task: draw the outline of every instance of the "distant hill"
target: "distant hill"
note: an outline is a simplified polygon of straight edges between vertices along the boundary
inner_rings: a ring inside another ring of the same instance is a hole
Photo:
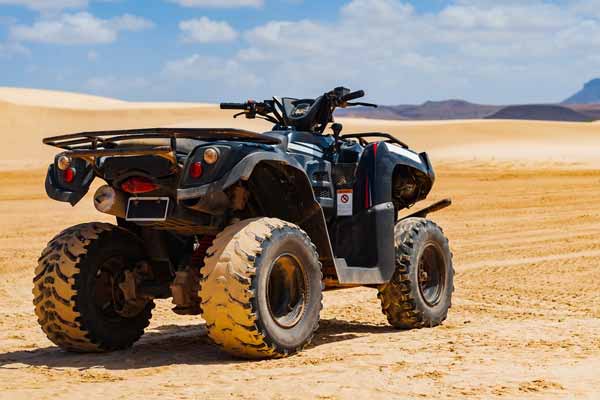
[[[481,119],[500,110],[503,106],[480,105],[461,100],[447,100],[445,101],[429,101],[419,105],[407,105],[381,106],[375,109],[362,107],[352,108],[337,111],[337,115],[341,116],[361,118],[389,119],[402,120],[441,120],[464,119]]]
[[[429,101],[419,105],[408,105],[380,106],[376,108],[359,107],[336,110],[336,116],[372,119],[405,120],[450,120],[473,119],[509,119],[584,122],[600,120],[600,104],[568,104],[561,105],[553,104],[531,105],[511,105],[507,106],[485,105],[476,104],[460,100],[449,100],[445,101]]]
[[[588,82],[584,85],[583,89],[578,92],[564,101],[563,104],[595,104],[600,103],[600,78],[594,79]]]
[[[380,106],[376,108],[357,107],[338,110],[335,115],[341,116],[372,119],[409,120],[447,120],[470,119],[509,119],[588,122],[596,120],[600,122],[600,78],[589,81],[585,84],[583,89],[560,104],[522,105],[508,105],[504,106],[475,104],[462,100],[428,101],[420,105],[408,105]]]
[[[577,104],[573,105],[568,105],[568,107],[595,120],[600,120],[600,104]]]
[[[576,111],[570,108],[558,105],[518,105],[516,106],[507,106],[495,113],[486,117],[486,119],[500,119],[523,120],[563,121],[568,122],[590,122],[594,120],[594,118]]]

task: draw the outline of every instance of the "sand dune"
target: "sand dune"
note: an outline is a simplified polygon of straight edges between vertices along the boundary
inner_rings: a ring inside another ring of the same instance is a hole
[[[45,107],[68,108],[95,108],[117,106],[126,104],[126,102],[115,99],[84,94],[37,89],[22,88],[0,87],[0,100],[18,105]]]
[[[230,119],[231,114],[220,111],[216,105],[188,103],[132,103],[116,100],[84,95],[26,89],[0,89],[0,134],[5,140],[0,150],[0,169],[40,168],[50,160],[55,150],[41,144],[42,137],[85,131],[153,127],[170,125],[187,121],[202,121],[202,126],[213,127],[242,127],[261,128],[266,126],[257,121],[253,124],[246,121]]]
[[[204,127],[237,127],[261,131],[270,130],[271,124],[258,120],[232,119],[232,111],[220,111],[216,105],[187,103],[133,103],[86,95],[28,89],[0,88],[0,133],[6,139],[0,151],[0,169],[18,169],[44,166],[55,151],[41,144],[41,138],[48,136],[82,131],[169,126]],[[345,127],[344,132],[382,131],[391,133],[418,150],[426,150],[439,161],[453,161],[472,160],[541,161],[591,164],[596,165],[600,162],[593,149],[600,148],[600,129],[599,124],[492,120],[413,122],[339,118]]]
[[[0,99],[6,102],[23,106],[31,106],[49,108],[63,108],[77,110],[109,110],[132,109],[166,109],[208,107],[214,106],[206,103],[157,102],[131,102],[110,98],[77,93],[54,91],[49,90],[0,87]]]
[[[268,129],[269,125],[258,121],[234,120],[214,106],[189,104],[177,105],[138,104],[81,95],[0,89],[0,131],[4,139],[0,153],[0,399],[77,399],[136,398],[287,399],[310,398],[333,399],[445,398],[452,399],[511,398],[597,398],[600,381],[600,276],[597,271],[600,258],[600,211],[599,124],[496,121],[407,122],[342,119],[346,131],[389,131],[418,149],[430,152],[439,176],[429,202],[452,196],[455,205],[431,216],[444,227],[453,248],[456,272],[456,291],[448,321],[439,328],[404,332],[390,329],[382,314],[373,288],[326,292],[320,327],[312,345],[297,357],[252,363],[233,359],[210,346],[202,318],[175,316],[168,301],[159,301],[147,333],[133,349],[110,354],[80,355],[66,354],[48,342],[36,323],[31,304],[31,281],[36,260],[46,243],[61,229],[77,223],[111,219],[94,211],[90,194],[75,208],[46,199],[43,187],[44,168],[55,151],[41,145],[41,137],[74,131],[167,125],[242,127],[255,130]]]
[[[558,122],[510,120],[466,120],[444,121],[411,121],[341,120],[349,131],[382,131],[391,133],[416,149],[426,149],[437,161],[460,161],[469,160],[522,162],[520,163],[544,162],[575,163],[595,167],[600,166],[600,160],[597,149],[600,149],[600,128],[597,124]]]

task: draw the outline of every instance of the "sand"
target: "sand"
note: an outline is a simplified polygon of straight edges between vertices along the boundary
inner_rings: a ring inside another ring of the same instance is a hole
[[[311,347],[289,359],[254,362],[235,360],[209,344],[202,318],[173,315],[168,301],[160,301],[147,334],[130,350],[110,354],[78,355],[65,353],[51,344],[38,327],[31,306],[31,278],[37,257],[47,241],[62,228],[79,222],[110,219],[94,211],[89,195],[76,208],[48,200],[43,189],[44,169],[53,152],[39,144],[43,135],[90,129],[183,124],[261,128],[263,123],[229,119],[230,113],[219,112],[214,106],[165,107],[93,109],[94,97],[87,110],[53,107],[42,98],[18,102],[18,90],[11,96],[0,95],[0,125],[5,136],[10,125],[10,144],[0,149],[0,399],[31,399],[182,398],[300,399],[415,398],[477,399],[482,398],[531,398],[546,399],[597,398],[600,386],[600,274],[600,206],[600,172],[592,151],[600,148],[600,125],[501,121],[470,121],[423,123],[344,120],[346,131],[390,131],[419,150],[428,150],[438,170],[438,181],[427,203],[448,196],[454,198],[454,206],[431,216],[444,227],[451,241],[457,273],[454,300],[448,321],[438,328],[404,332],[390,329],[381,313],[374,289],[354,289],[327,293],[319,331]],[[64,105],[72,101],[68,94],[52,93],[55,99],[65,96]],[[28,147],[27,154],[15,150]]]

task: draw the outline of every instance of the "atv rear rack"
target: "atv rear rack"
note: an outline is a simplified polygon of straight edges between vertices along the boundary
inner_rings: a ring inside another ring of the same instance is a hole
[[[274,137],[246,130],[234,129],[188,128],[147,128],[143,129],[86,132],[50,137],[43,139],[43,143],[52,146],[67,150],[64,154],[74,158],[92,159],[96,157],[126,155],[157,155],[172,159],[176,150],[176,139],[194,139],[206,141],[217,141],[221,140],[236,141],[250,141],[265,144],[280,144],[279,140]],[[117,147],[117,143],[136,139],[170,139],[170,145],[145,145],[126,147]]]

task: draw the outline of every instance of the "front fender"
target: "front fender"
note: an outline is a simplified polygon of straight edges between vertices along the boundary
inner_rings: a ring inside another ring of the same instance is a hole
[[[366,147],[361,157],[357,171],[357,181],[354,189],[356,195],[354,205],[354,212],[356,213],[374,206],[392,201],[392,181],[396,167],[403,166],[408,168],[420,176],[420,200],[424,199],[430,191],[435,180],[435,173],[431,165],[429,158],[426,153],[418,154],[408,149],[383,142],[376,142]]]

